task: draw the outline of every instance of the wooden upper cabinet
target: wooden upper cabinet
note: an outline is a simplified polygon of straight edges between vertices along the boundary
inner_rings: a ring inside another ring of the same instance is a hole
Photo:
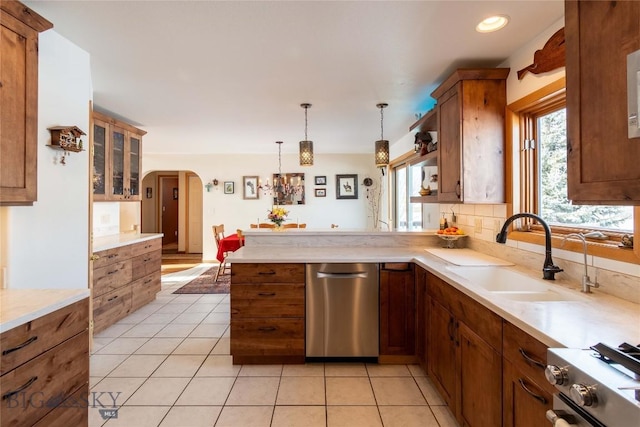
[[[139,201],[140,199],[142,137],[146,132],[130,125],[94,111],[92,116],[93,178],[93,198],[97,201]]]
[[[30,205],[37,200],[37,105],[38,83],[38,33],[54,27],[51,23],[19,2],[4,0],[0,4],[0,45],[2,49],[0,55],[0,109],[2,116],[0,123],[0,205]]]
[[[640,49],[640,1],[565,1],[565,14],[568,150],[568,198],[575,203],[590,204],[607,204],[640,205],[640,169],[637,164],[640,157],[640,138],[628,138],[627,79],[627,55]]]
[[[438,158],[438,202],[493,203],[505,202],[504,149],[505,140],[504,123],[506,100],[506,79],[509,73],[509,68],[497,68],[493,69],[458,69],[430,95],[437,100]]]

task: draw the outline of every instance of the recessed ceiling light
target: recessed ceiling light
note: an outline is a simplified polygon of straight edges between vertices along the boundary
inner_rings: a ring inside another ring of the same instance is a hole
[[[487,18],[480,22],[476,27],[476,31],[483,33],[493,32],[503,28],[507,25],[509,21],[509,17],[505,15],[496,15]]]

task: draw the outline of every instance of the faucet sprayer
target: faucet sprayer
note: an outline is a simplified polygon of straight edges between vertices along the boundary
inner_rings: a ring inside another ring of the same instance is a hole
[[[547,223],[542,218],[537,215],[529,213],[519,213],[513,215],[506,220],[500,232],[496,236],[496,242],[503,244],[506,243],[507,237],[507,227],[516,219],[526,217],[532,218],[539,222],[542,225],[545,232],[545,259],[543,267],[543,279],[548,280],[555,280],[555,273],[561,272],[564,270],[554,264],[551,255],[551,231]]]

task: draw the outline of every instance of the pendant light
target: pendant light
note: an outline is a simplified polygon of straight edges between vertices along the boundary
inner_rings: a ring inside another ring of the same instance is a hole
[[[301,166],[309,166],[313,165],[313,142],[308,140],[307,135],[307,111],[312,106],[308,103],[304,103],[299,105],[305,110],[305,139],[299,142],[299,161]]]
[[[389,163],[389,140],[384,140],[383,133],[383,109],[389,105],[386,103],[380,103],[376,105],[380,110],[380,115],[381,119],[380,123],[381,131],[381,139],[375,142],[375,161],[377,167],[386,167]]]

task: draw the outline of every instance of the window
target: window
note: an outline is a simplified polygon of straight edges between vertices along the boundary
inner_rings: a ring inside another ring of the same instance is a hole
[[[404,163],[393,167],[394,193],[394,223],[397,228],[422,229],[422,203],[410,203],[410,196],[418,193],[421,182],[421,168],[411,167]]]
[[[514,103],[509,106],[512,129],[519,132],[519,145],[520,175],[515,177],[514,186],[519,180],[519,185],[515,192],[515,207],[519,203],[521,212],[535,212],[549,223],[554,234],[563,234],[573,232],[601,231],[609,236],[609,244],[615,244],[623,234],[633,233],[634,223],[633,206],[572,205],[567,198],[567,150],[565,84],[563,79]],[[535,225],[527,225],[527,221],[523,221],[521,225],[534,230],[542,228]]]
[[[564,106],[554,111],[535,115],[535,134],[537,143],[530,146],[537,148],[539,169],[537,213],[550,224],[573,227],[613,230],[623,232],[629,232],[633,230],[633,210],[631,206],[572,205],[567,198],[567,151],[566,128],[566,110]]]

